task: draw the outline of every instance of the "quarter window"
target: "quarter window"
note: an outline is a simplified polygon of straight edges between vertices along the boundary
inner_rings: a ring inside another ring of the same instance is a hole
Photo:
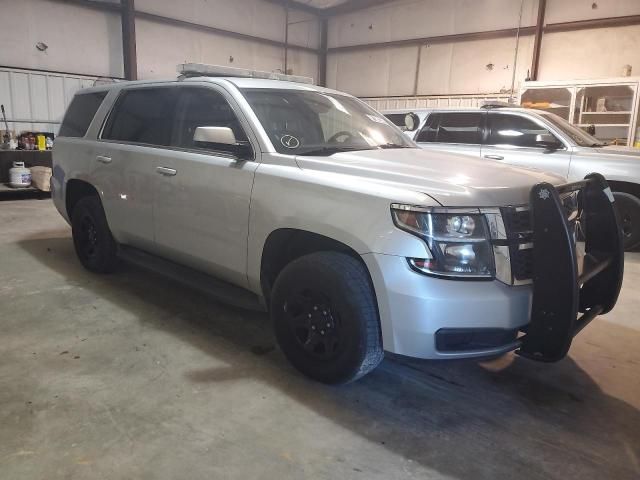
[[[405,128],[406,124],[405,123],[405,118],[407,114],[403,113],[392,113],[388,114],[385,114],[385,117],[390,120],[393,124],[401,128]]]
[[[126,91],[122,93],[109,117],[102,136],[103,139],[162,146],[170,146],[172,128],[177,98],[177,88],[165,87],[163,88],[144,88]]]
[[[536,148],[544,148],[536,143],[536,136],[543,134],[551,134],[548,130],[529,119],[518,115],[500,114],[490,114],[490,131],[488,141],[488,145],[507,145]]]
[[[93,118],[99,107],[106,96],[107,91],[101,92],[85,93],[75,95],[67,110],[59,132],[59,136],[74,137],[83,137],[86,133]]]
[[[231,128],[237,140],[242,142],[249,141],[235,113],[225,98],[219,93],[210,89],[198,88],[182,88],[179,103],[176,133],[172,145],[183,148],[212,150],[212,148],[205,148],[196,144],[193,139],[196,128],[206,126]],[[222,151],[235,150],[235,147],[221,145],[214,150]]]
[[[483,113],[461,112],[455,112],[451,113],[443,113],[431,115],[429,119],[420,133],[416,141],[421,142],[432,142],[462,144],[480,144]]]
[[[417,142],[437,142],[437,133],[441,115],[439,114],[430,114],[423,128],[419,133],[416,139]]]

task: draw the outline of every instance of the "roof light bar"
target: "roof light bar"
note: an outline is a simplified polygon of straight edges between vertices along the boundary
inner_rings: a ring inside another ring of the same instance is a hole
[[[309,77],[293,75],[288,75],[280,73],[254,70],[239,68],[217,65],[213,65],[198,63],[186,63],[177,65],[177,72],[181,78],[185,78],[202,76],[215,77],[232,77],[253,78],[279,80],[287,81],[310,84],[314,83],[313,78]]]
[[[518,105],[514,103],[500,101],[494,100],[488,100],[484,102],[483,103],[480,108],[487,109],[505,108],[509,108],[518,107]]]

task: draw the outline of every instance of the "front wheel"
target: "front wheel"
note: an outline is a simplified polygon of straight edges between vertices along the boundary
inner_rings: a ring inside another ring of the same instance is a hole
[[[633,195],[621,192],[614,192],[615,203],[620,220],[623,234],[624,248],[626,252],[640,246],[640,199]]]
[[[323,383],[340,384],[356,380],[374,369],[383,358],[383,352],[379,320],[374,293],[368,273],[362,262],[346,254],[335,252],[318,252],[298,258],[286,266],[276,280],[272,293],[270,310],[277,341],[288,360],[302,373]]]

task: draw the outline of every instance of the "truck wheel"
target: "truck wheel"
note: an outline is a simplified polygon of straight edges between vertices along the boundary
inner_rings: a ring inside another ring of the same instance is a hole
[[[615,203],[620,219],[623,232],[624,247],[626,252],[640,246],[640,199],[631,194],[620,192],[614,192]]]
[[[72,235],[76,253],[82,265],[87,269],[96,273],[108,273],[114,271],[117,260],[117,245],[111,234],[102,205],[99,198],[94,196],[89,196],[79,200],[71,214]]]
[[[300,371],[309,377],[327,384],[341,384],[353,381],[363,376],[375,368],[383,358],[383,353],[379,320],[374,293],[367,270],[361,262],[346,254],[334,252],[318,252],[298,258],[286,266],[277,278],[272,291],[270,311],[278,343],[288,360]]]

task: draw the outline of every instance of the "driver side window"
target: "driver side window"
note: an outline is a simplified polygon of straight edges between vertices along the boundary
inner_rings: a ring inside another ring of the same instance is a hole
[[[193,139],[196,128],[206,126],[231,128],[238,142],[249,141],[235,113],[225,98],[218,92],[205,88],[183,88],[180,91],[177,113],[177,123],[174,134],[172,145],[183,148],[198,150],[217,151],[229,153],[232,147],[220,145],[219,149],[206,148],[197,144]]]
[[[545,148],[536,143],[536,136],[546,134],[553,135],[550,131],[531,120],[522,116],[516,115],[496,113],[490,113],[489,117],[490,121],[490,129],[487,144],[496,146],[503,145],[515,146],[533,148]]]

